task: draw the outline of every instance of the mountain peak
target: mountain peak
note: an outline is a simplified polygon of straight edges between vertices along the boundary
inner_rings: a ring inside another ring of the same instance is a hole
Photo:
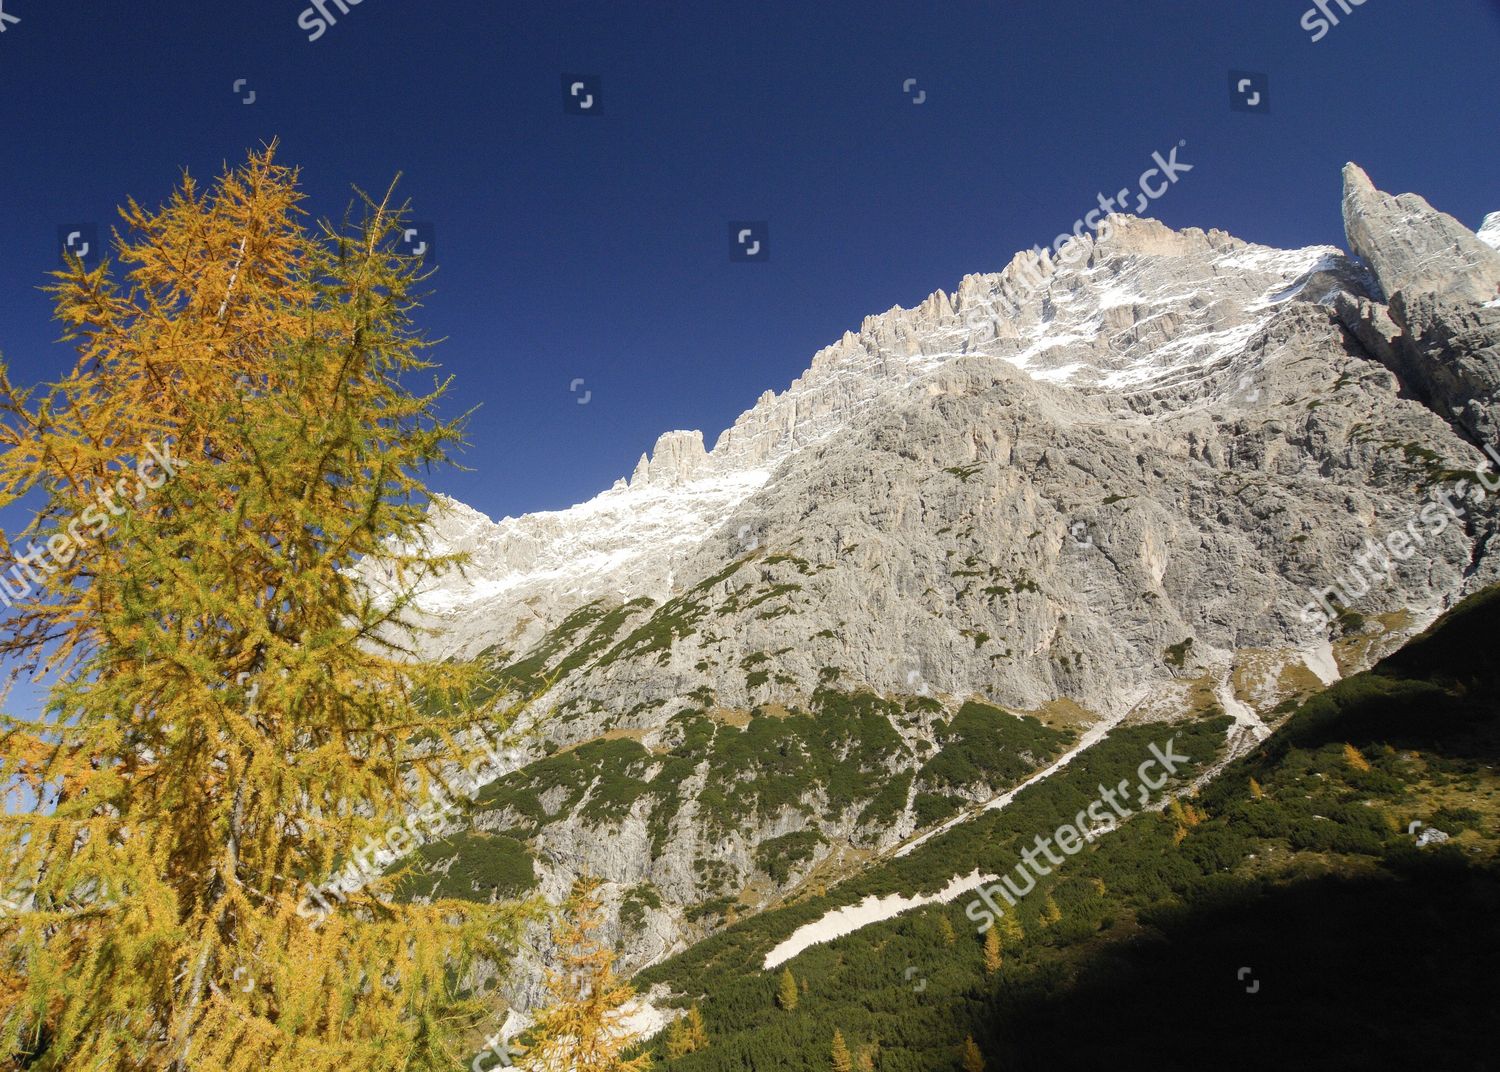
[[[1429,293],[1445,299],[1481,303],[1492,301],[1500,288],[1500,252],[1478,237],[1455,218],[1434,208],[1429,202],[1415,194],[1390,195],[1378,189],[1360,166],[1350,163],[1344,169],[1343,213],[1349,249],[1368,263],[1386,297],[1401,293]]]
[[[1371,196],[1379,193],[1373,182],[1366,171],[1357,164],[1351,161],[1346,164],[1342,172],[1346,202],[1351,195],[1356,193],[1362,196]]]
[[[701,430],[673,430],[660,435],[649,457],[643,453],[630,482],[631,487],[647,484],[662,486],[682,484],[700,472],[708,458]]]
[[[918,401],[943,397],[943,407],[973,405],[959,400],[988,392],[1094,428],[1118,427],[1149,439],[1225,405],[1237,417],[1297,388],[1285,356],[1300,349],[1339,362],[1347,355],[1323,353],[1329,315],[1312,307],[1373,297],[1374,282],[1339,250],[1329,247],[1282,250],[1247,242],[1218,230],[1172,229],[1154,220],[1117,214],[1063,256],[1041,249],[1019,252],[1000,272],[974,273],[914,304],[871,316],[814,355],[809,367],[782,392],[765,391],[707,450],[700,431],[673,430],[660,436],[627,480],[572,508],[492,521],[447,500],[435,502],[439,545],[472,553],[468,576],[444,577],[421,595],[422,610],[445,618],[442,655],[497,645],[520,650],[575,607],[594,598],[667,598],[697,566],[762,544],[765,519],[795,484],[884,420],[928,420]],[[1421,253],[1446,236],[1448,248],[1462,240],[1500,265],[1500,254],[1420,199],[1402,200],[1380,193],[1356,165],[1346,171],[1346,208],[1355,244],[1394,286],[1397,268],[1424,266]],[[969,453],[1010,451],[987,431],[975,434]],[[1193,424],[1195,458],[1228,448],[1204,447],[1210,432]],[[974,459],[960,451],[933,464],[939,472]]]

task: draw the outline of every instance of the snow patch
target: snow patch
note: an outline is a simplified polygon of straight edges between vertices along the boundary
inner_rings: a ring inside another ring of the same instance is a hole
[[[653,1037],[677,1019],[687,1014],[685,1009],[657,1008],[657,1002],[665,1000],[668,995],[667,987],[659,983],[645,995],[639,995],[621,1006],[621,1017],[618,1023],[620,1034],[641,1041]]]
[[[1486,217],[1477,234],[1480,239],[1493,248],[1500,249],[1500,212],[1493,212]]]
[[[1235,696],[1230,678],[1226,677],[1215,686],[1215,697],[1223,709],[1233,720],[1235,729],[1230,730],[1232,736],[1236,729],[1248,730],[1256,741],[1264,741],[1270,734],[1270,730],[1252,708],[1242,702]]]
[[[1305,666],[1316,676],[1324,686],[1329,686],[1340,680],[1342,676],[1333,653],[1331,641],[1326,636],[1300,652]]]
[[[612,1033],[616,1037],[638,1042],[650,1039],[677,1019],[687,1014],[685,1010],[657,1007],[657,1003],[666,1000],[671,994],[665,984],[656,984],[646,995],[637,995],[621,1005]],[[534,1024],[534,1018],[531,1014],[513,1009],[508,1010],[498,1036],[502,1043],[510,1043]]]
[[[967,876],[956,876],[937,894],[908,898],[896,893],[881,898],[871,894],[857,904],[830,911],[819,919],[796,929],[791,935],[767,954],[763,966],[765,970],[770,970],[790,960],[812,946],[834,940],[916,908],[932,904],[948,903],[964,893],[979,886],[996,881],[998,876],[981,873],[977,868]]]

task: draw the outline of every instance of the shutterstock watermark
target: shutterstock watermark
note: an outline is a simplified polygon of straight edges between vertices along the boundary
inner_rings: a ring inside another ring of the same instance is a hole
[[[351,854],[337,873],[316,886],[311,884],[296,910],[299,917],[312,919],[315,928],[331,913],[330,897],[342,902],[380,875],[393,863],[430,841],[441,837],[456,809],[455,796],[463,795],[472,801],[483,788],[501,776],[517,755],[513,751],[501,752],[502,742],[481,737],[482,755],[472,761],[462,775],[453,781],[465,786],[461,790],[436,775],[427,802],[406,816],[404,822],[390,826],[382,836],[370,835],[361,848]]]
[[[1344,16],[1351,15],[1356,7],[1363,6],[1368,0],[1316,0],[1314,7],[1307,10],[1302,16],[1300,26],[1312,34],[1311,41],[1317,43],[1326,37],[1332,29],[1340,25],[1340,19],[1335,10],[1341,11]]]
[[[26,553],[17,556],[9,571],[16,584],[13,589],[4,572],[0,572],[0,600],[7,608],[29,597],[37,585],[44,585],[47,576],[56,573],[59,567],[68,565],[91,540],[100,540],[113,518],[125,514],[129,503],[141,504],[149,491],[159,489],[181,469],[187,468],[187,463],[171,456],[172,444],[168,443],[159,448],[154,443],[146,443],[146,452],[137,462],[134,481],[126,475],[96,493],[96,502],[86,508],[66,526],[66,530],[52,535],[41,548],[28,541]]]
[[[1180,176],[1192,171],[1195,166],[1177,160],[1178,150],[1187,146],[1184,140],[1172,148],[1165,158],[1159,151],[1151,154],[1155,166],[1144,171],[1137,180],[1132,204],[1132,187],[1125,186],[1112,196],[1096,195],[1098,206],[1076,221],[1071,232],[1058,235],[1052,247],[1052,254],[1063,263],[1070,263],[1084,255],[1083,239],[1085,231],[1095,232],[1101,241],[1109,237],[1108,215],[1128,209],[1139,215],[1180,181]],[[1043,253],[1042,247],[1034,247],[1034,253]]]
[[[1033,847],[1021,851],[1022,860],[1013,870],[1016,878],[1005,874],[997,882],[981,888],[977,897],[966,906],[966,917],[979,925],[979,934],[988,931],[1005,912],[996,901],[996,894],[1013,907],[1035,888],[1037,878],[1048,874],[1099,834],[1114,828],[1133,813],[1130,807],[1131,785],[1123,778],[1115,787],[1098,786],[1099,796],[1086,809],[1080,810],[1071,822],[1060,825],[1051,837],[1036,836]],[[1174,752],[1175,735],[1167,743],[1164,750],[1155,743],[1150,744],[1151,757],[1142,762],[1137,770],[1136,807],[1143,808],[1149,803],[1152,793],[1162,788],[1182,764],[1190,762],[1192,758]],[[1154,779],[1147,772],[1158,765],[1163,773]],[[1058,856],[1052,849],[1055,844],[1066,856]],[[1039,862],[1038,855],[1046,856],[1048,863]]]
[[[496,1033],[485,1039],[487,1048],[474,1057],[470,1065],[471,1072],[491,1072],[495,1069],[516,1067],[513,1058],[522,1056],[525,1051],[507,1040],[503,1039]],[[492,1063],[486,1064],[490,1057],[494,1059]]]
[[[1367,594],[1375,580],[1393,578],[1395,561],[1406,561],[1468,513],[1467,499],[1473,491],[1481,502],[1487,493],[1500,492],[1500,472],[1491,477],[1484,469],[1475,473],[1477,483],[1463,477],[1450,488],[1441,489],[1402,525],[1389,532],[1383,540],[1366,539],[1364,552],[1353,556],[1354,567],[1332,584],[1320,590],[1310,589],[1315,598],[1302,609],[1300,616],[1304,623],[1322,628],[1338,618],[1341,612],[1335,605],[1335,599],[1347,608],[1352,601]],[[1500,455],[1487,443],[1483,449],[1492,461],[1500,467]],[[1380,559],[1379,568],[1372,568],[1371,559]]]
[[[1133,188],[1127,185],[1111,196],[1100,193],[1096,195],[1098,207],[1076,220],[1071,230],[1057,235],[1050,249],[1039,245],[1032,248],[1037,263],[1018,261],[1012,270],[1027,291],[1039,290],[1047,283],[1049,275],[1046,269],[1049,259],[1055,264],[1072,266],[1086,255],[1084,236],[1093,232],[1096,242],[1106,241],[1111,233],[1110,216],[1117,212],[1132,211],[1137,214],[1143,213],[1152,203],[1161,198],[1188,173],[1194,170],[1194,165],[1179,160],[1178,152],[1187,145],[1182,140],[1164,156],[1158,151],[1152,154],[1153,166],[1140,175]],[[997,315],[993,301],[986,301],[969,310],[965,317],[973,330],[986,315]]]
[[[329,28],[337,24],[338,18],[328,9],[335,8],[339,15],[348,16],[350,7],[359,5],[364,0],[312,0],[312,4],[301,12],[296,25],[309,33],[308,42],[316,41],[324,35]]]

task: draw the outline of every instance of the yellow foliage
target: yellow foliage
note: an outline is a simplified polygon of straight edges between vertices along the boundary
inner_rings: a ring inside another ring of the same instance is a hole
[[[1190,803],[1185,805],[1175,798],[1169,802],[1168,812],[1169,816],[1176,821],[1179,827],[1192,827],[1200,824],[1204,816]]]
[[[1012,913],[1002,913],[999,917],[995,926],[1001,932],[1002,944],[1017,944],[1024,940],[1025,934],[1024,929],[1018,918]]]
[[[1346,760],[1353,769],[1363,772],[1371,769],[1370,764],[1359,750],[1351,744],[1346,743],[1344,747],[1344,755]]]
[[[955,930],[946,915],[939,915],[939,927],[940,933],[945,943],[950,946],[956,943],[957,937]]]
[[[667,1055],[669,1059],[674,1060],[706,1048],[709,1043],[700,1010],[697,1005],[692,1005],[685,1017],[674,1021],[668,1030],[667,1045]]]
[[[984,967],[987,975],[993,975],[1000,969],[1002,962],[1000,938],[997,928],[992,927],[985,932],[983,949]]]
[[[779,982],[777,997],[777,1003],[782,1010],[790,1011],[795,1010],[799,1001],[797,981],[789,968],[784,970]]]
[[[964,1072],[985,1072],[985,1063],[981,1052],[972,1036],[967,1036],[963,1045],[961,1057],[961,1066]]]
[[[831,1050],[831,1067],[834,1072],[854,1072],[852,1058],[841,1032],[835,1029]]]
[[[478,666],[424,663],[409,652],[411,595],[424,578],[458,563],[422,554],[423,470],[443,462],[462,430],[436,416],[445,385],[415,396],[402,383],[431,367],[409,319],[421,266],[396,252],[403,211],[366,198],[358,222],[308,228],[295,173],[275,162],[273,145],[203,190],[189,177],[159,210],[126,205],[113,259],[87,270],[74,261],[50,289],[78,362],[59,383],[22,391],[0,365],[0,506],[39,497],[33,521],[0,543],[7,558],[35,544],[51,554],[0,630],[0,660],[46,674],[49,706],[40,718],[0,716],[0,780],[12,793],[0,820],[4,889],[24,891],[33,907],[0,920],[0,1049],[36,1071],[417,1072],[455,1067],[463,1034],[484,1012],[458,989],[475,955],[494,956],[518,931],[517,909],[449,901],[417,906],[392,900],[401,872],[358,862],[375,842],[411,848],[414,813],[438,800],[439,773],[479,755],[471,729],[484,725],[488,744],[517,708],[498,709]],[[305,897],[339,868],[359,875],[325,912]],[[359,578],[379,558],[388,596],[376,601]]]
[[[575,1072],[643,1072],[651,1066],[649,1053],[627,1060],[621,1055],[634,1041],[622,1027],[622,1007],[634,997],[634,988],[614,974],[614,952],[593,935],[602,923],[597,881],[581,879],[567,905],[557,935],[558,963],[547,971],[546,984],[552,1002],[537,1013],[531,1036],[535,1039],[526,1050],[526,1068]]]

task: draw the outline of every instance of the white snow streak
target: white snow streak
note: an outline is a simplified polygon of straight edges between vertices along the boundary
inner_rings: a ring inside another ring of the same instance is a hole
[[[982,874],[976,869],[967,876],[957,876],[942,890],[936,894],[907,898],[900,894],[892,894],[884,897],[868,896],[857,904],[830,911],[818,920],[800,927],[767,954],[763,967],[769,970],[781,965],[812,946],[834,940],[916,908],[932,904],[949,902],[971,889],[997,879],[996,875]]]

